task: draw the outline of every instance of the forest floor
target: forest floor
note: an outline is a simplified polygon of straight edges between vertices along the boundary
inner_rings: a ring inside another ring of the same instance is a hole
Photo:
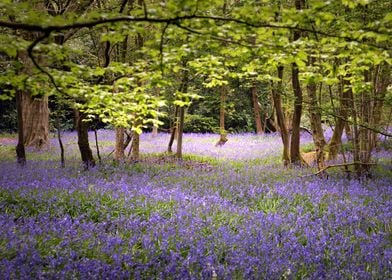
[[[65,149],[65,168],[60,168],[60,154],[56,137],[51,138],[51,146],[42,151],[27,150],[27,165],[22,168],[17,166],[15,156],[16,137],[9,135],[0,136],[0,258],[0,279],[261,279],[392,279],[392,143],[385,140],[374,154],[375,163],[371,178],[349,178],[339,169],[329,169],[327,178],[314,177],[315,168],[283,168],[281,160],[281,141],[278,135],[231,134],[225,146],[214,147],[219,135],[209,134],[185,134],[184,139],[184,161],[178,161],[166,153],[170,135],[162,133],[155,137],[147,133],[141,135],[141,160],[137,163],[113,163],[114,131],[98,131],[98,140],[102,163],[87,171],[83,170],[78,152],[76,133],[64,133],[63,138]],[[313,149],[311,135],[303,134],[301,140],[303,152]],[[96,153],[95,141],[91,133],[90,146]]]

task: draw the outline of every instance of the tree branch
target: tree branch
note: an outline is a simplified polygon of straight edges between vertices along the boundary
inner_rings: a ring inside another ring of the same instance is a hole
[[[47,75],[51,82],[54,86],[56,90],[58,90],[61,94],[65,94],[58,86],[54,78],[49,72],[42,68],[36,60],[34,56],[33,51],[34,47],[42,41],[49,37],[51,33],[51,32],[48,31],[43,34],[43,35],[36,38],[30,45],[27,50],[28,54],[29,57],[36,68],[40,71],[46,75]]]
[[[16,22],[0,21],[0,27],[30,31],[34,31],[47,32],[67,30],[77,28],[77,29],[86,28],[91,28],[100,25],[119,22],[139,22],[162,23],[167,23],[171,24],[185,20],[200,19],[207,19],[217,21],[236,23],[242,25],[255,28],[262,28],[283,29],[314,33],[331,38],[335,38],[358,43],[382,49],[391,50],[392,47],[382,46],[344,35],[335,34],[309,28],[301,27],[297,25],[286,25],[274,23],[255,23],[242,20],[235,18],[222,17],[218,16],[191,15],[179,16],[171,18],[152,18],[145,14],[144,17],[121,16],[110,18],[104,18],[82,22],[76,22],[71,24],[57,25],[49,25],[45,26],[37,24],[20,23]]]

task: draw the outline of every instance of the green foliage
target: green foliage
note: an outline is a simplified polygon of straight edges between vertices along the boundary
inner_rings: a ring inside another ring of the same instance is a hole
[[[184,132],[206,133],[210,133],[219,131],[219,126],[217,120],[211,117],[206,117],[199,115],[195,115],[187,114],[185,117],[184,128]]]
[[[33,95],[56,94],[57,101],[66,100],[68,108],[76,107],[114,126],[130,127],[139,133],[146,125],[157,124],[168,103],[189,107],[192,103],[209,104],[207,109],[195,109],[194,114],[217,119],[217,89],[224,87],[228,89],[227,107],[227,125],[235,130],[252,130],[254,122],[246,91],[252,84],[277,82],[276,69],[279,65],[289,69],[294,62],[299,68],[302,87],[313,83],[336,87],[344,76],[356,96],[372,90],[373,85],[364,79],[364,73],[374,70],[374,66],[391,64],[391,2],[386,0],[335,0],[331,1],[311,0],[299,13],[294,7],[294,1],[243,1],[172,0],[168,1],[144,1],[145,5],[127,5],[120,14],[120,1],[107,1],[98,5],[88,5],[87,1],[77,1],[65,10],[61,1],[1,1],[0,6],[0,53],[1,57],[0,100],[11,99],[17,90],[27,90]],[[34,41],[34,47],[30,50],[41,69],[37,70],[29,59],[22,61],[21,56]],[[261,108],[270,115],[272,104],[263,92],[260,97]],[[182,92],[181,86],[183,73],[187,73],[189,80],[187,92]],[[321,109],[332,112],[333,108],[328,108],[329,101],[321,100]],[[284,76],[285,93],[290,92],[289,76]],[[301,32],[301,38],[293,41],[293,31]],[[47,31],[47,36],[37,40],[42,34],[36,30]],[[313,64],[309,66],[309,57],[316,59]],[[108,66],[104,61],[108,56],[111,60]],[[291,94],[287,94],[287,100],[291,102]],[[266,85],[264,91],[271,92]],[[206,100],[198,101],[201,96]]]

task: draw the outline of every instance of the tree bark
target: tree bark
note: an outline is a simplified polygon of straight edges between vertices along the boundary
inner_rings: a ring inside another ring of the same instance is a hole
[[[274,106],[275,108],[277,121],[279,128],[283,145],[283,161],[285,166],[289,165],[290,160],[289,153],[289,135],[288,130],[286,126],[285,117],[282,107],[281,96],[283,89],[283,84],[282,86],[283,78],[283,70],[284,70],[283,66],[279,66],[278,69],[278,74],[279,80],[277,86],[275,86],[272,82],[272,94]]]
[[[302,111],[302,100],[303,102],[302,92],[299,81],[299,71],[297,65],[293,62],[292,69],[292,82],[295,100],[294,103],[294,111],[292,121],[292,131],[290,147],[290,162],[293,164],[297,164],[301,165],[300,144],[300,126]]]
[[[392,81],[391,72],[391,68],[388,64],[384,64],[379,66],[375,75],[374,80],[374,102],[372,118],[372,126],[379,129],[381,125],[383,107],[388,87],[390,86]],[[373,139],[374,147],[376,147],[378,142],[377,137],[377,133],[373,132]]]
[[[29,92],[24,92],[22,99],[24,130],[24,141],[26,146],[32,146],[39,149],[49,146],[49,119],[48,98],[47,96],[43,96],[39,98],[35,98],[31,96]]]
[[[22,116],[24,125],[23,126],[24,146],[33,146],[39,149],[49,146],[49,119],[48,98],[47,96],[33,97],[28,89],[26,89],[21,91],[22,95],[20,100]],[[26,51],[18,51],[18,57],[23,66],[21,72],[27,75],[32,75],[34,66]]]
[[[139,161],[140,157],[140,134],[139,134],[135,132],[133,133],[133,137],[131,145],[131,152],[130,159],[129,159],[131,163],[135,163]]]
[[[184,126],[185,112],[185,108],[186,107],[183,106],[179,107],[179,116],[178,131],[177,146],[177,150],[176,155],[177,159],[182,159],[183,130]],[[187,93],[188,87],[189,78],[189,74],[187,70],[184,70],[182,84],[181,88],[183,93]],[[186,61],[182,63],[184,67],[185,67],[187,63]]]
[[[292,164],[297,164],[301,165],[302,163],[300,151],[300,126],[302,111],[302,101],[303,103],[302,91],[299,80],[299,70],[297,64],[293,62],[292,67],[292,84],[295,98],[294,103],[294,109],[292,121],[292,131],[290,147],[290,160]],[[295,6],[297,10],[301,10],[304,6],[303,0],[295,0]],[[295,30],[293,33],[293,39],[294,41],[298,40],[301,36],[300,31]]]
[[[177,159],[182,159],[182,155],[183,133],[184,124],[185,108],[184,106],[180,107],[179,108],[179,116],[178,131],[177,148],[176,155]]]
[[[75,110],[76,124],[77,133],[78,137],[78,144],[81,155],[82,161],[84,163],[85,169],[89,169],[89,167],[94,167],[95,165],[95,161],[92,154],[92,151],[89,144],[88,131],[88,127],[89,127],[88,123],[84,121],[85,117],[84,113],[77,110]]]
[[[223,84],[220,88],[220,112],[219,116],[220,132],[220,137],[217,143],[216,142],[216,146],[221,146],[225,144],[228,140],[227,137],[227,133],[225,129],[225,113],[226,93],[226,89],[224,85]]]
[[[120,127],[117,127],[116,130],[115,156],[115,160],[120,162],[123,161],[124,161],[125,156],[124,151],[125,147],[124,146],[124,128]]]
[[[171,133],[169,142],[168,147],[168,153],[172,153],[172,148],[175,138],[177,131],[178,126],[178,122],[179,106],[176,105],[175,107],[174,120],[175,120],[173,125],[171,129]]]
[[[23,121],[23,114],[21,101],[23,93],[21,91],[17,91],[16,96],[17,117],[18,131],[18,142],[16,148],[17,162],[20,166],[24,166],[26,163],[26,158],[24,142],[24,138],[23,131],[24,131],[23,126],[24,126]]]
[[[59,115],[57,114],[56,120],[57,128],[57,136],[60,149],[61,167],[65,168],[65,157],[64,146],[61,137],[61,124]]]
[[[346,90],[346,83],[342,77],[339,84],[339,93],[340,103],[338,111],[334,129],[333,134],[328,144],[327,150],[328,152],[328,160],[335,160],[339,152],[342,142],[341,138],[345,127],[347,125],[348,109],[350,106],[349,101],[351,88],[350,90],[349,86]]]
[[[255,84],[253,84],[251,88],[252,101],[253,107],[254,116],[256,127],[256,133],[260,135],[264,133],[264,129],[263,124],[261,118],[261,113],[260,102],[259,104],[257,89]]]
[[[316,83],[312,82],[307,85],[307,91],[310,103],[308,108],[309,112],[313,141],[315,145],[316,151],[316,161],[318,168],[318,170],[322,170],[325,166],[324,161],[324,148],[326,144],[322,127],[321,119],[321,115],[319,110],[319,106],[316,92],[317,88]],[[310,62],[312,65],[314,62],[312,58],[311,57]]]

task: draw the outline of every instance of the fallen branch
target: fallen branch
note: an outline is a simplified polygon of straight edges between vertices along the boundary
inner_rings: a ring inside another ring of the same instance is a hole
[[[330,168],[341,167],[346,167],[356,165],[378,165],[375,163],[371,163],[355,162],[352,162],[348,163],[344,163],[340,164],[328,165],[323,168],[315,173],[307,175],[301,176],[301,178],[305,177],[316,176],[321,174],[326,171],[326,170]]]

